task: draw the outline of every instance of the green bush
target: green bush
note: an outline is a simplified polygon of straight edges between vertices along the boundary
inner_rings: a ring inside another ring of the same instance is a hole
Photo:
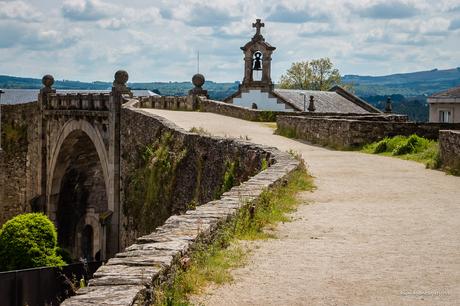
[[[259,121],[264,122],[275,122],[276,120],[276,114],[272,111],[261,111],[259,115]]]
[[[376,154],[384,152],[388,151],[387,150],[387,138],[378,142],[373,150],[373,153]]]
[[[414,135],[408,136],[397,136],[390,138],[386,137],[380,141],[367,145],[363,149],[364,152],[369,153],[396,156],[405,159],[407,159],[425,163],[426,167],[429,168],[435,169],[440,167],[439,147],[438,146],[438,142]]]
[[[57,233],[53,223],[42,213],[30,213],[17,216],[6,222],[0,230],[0,271],[20,269],[47,266],[61,266],[65,264],[62,258],[56,253],[57,249]]]

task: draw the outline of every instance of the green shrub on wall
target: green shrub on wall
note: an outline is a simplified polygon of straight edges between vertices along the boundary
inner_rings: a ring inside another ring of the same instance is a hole
[[[170,213],[170,205],[173,194],[176,172],[177,167],[186,154],[186,149],[180,148],[175,148],[175,142],[171,133],[164,133],[161,137],[158,143],[146,146],[142,154],[143,163],[128,180],[127,186],[125,192],[124,213],[132,219],[137,230],[142,233],[146,233],[152,230],[167,218]]]
[[[259,121],[266,122],[276,122],[276,114],[272,111],[261,111],[259,117]]]
[[[362,151],[367,153],[380,154],[399,157],[424,163],[429,168],[435,169],[440,167],[440,162],[439,147],[438,142],[414,135],[408,136],[403,136],[399,135],[394,137],[386,137],[380,141],[369,144],[363,147]]]
[[[7,152],[13,152],[24,147],[27,142],[27,124],[20,124],[18,125],[11,122],[6,122],[2,124],[2,148]]]
[[[236,173],[235,175],[236,167],[236,163],[234,162],[229,162],[229,160],[226,164],[226,170],[224,174],[223,181],[221,188],[221,194],[230,190],[236,183]]]
[[[12,270],[46,266],[61,266],[65,264],[61,257],[56,253],[57,249],[57,233],[53,223],[42,213],[30,213],[17,216],[6,222],[0,230],[0,271]]]

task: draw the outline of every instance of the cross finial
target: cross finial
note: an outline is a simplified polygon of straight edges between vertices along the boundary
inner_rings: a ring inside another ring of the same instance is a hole
[[[256,28],[256,32],[255,36],[259,36],[260,35],[260,31],[261,27],[264,27],[264,23],[261,22],[261,19],[256,19],[256,23],[253,23],[252,26],[254,28]]]

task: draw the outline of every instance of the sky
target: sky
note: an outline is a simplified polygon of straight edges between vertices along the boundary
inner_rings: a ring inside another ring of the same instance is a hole
[[[57,79],[89,81],[111,81],[116,70],[123,69],[129,72],[131,82],[168,81],[189,81],[197,69],[197,52],[200,52],[200,72],[209,80],[220,82],[233,82],[243,79],[243,55],[240,49],[255,34],[251,24],[259,17],[266,25],[261,31],[267,42],[276,47],[272,57],[272,78],[276,83],[293,62],[329,57],[342,74],[379,75],[426,70],[460,67],[460,0],[341,0],[233,0],[68,0],[60,1],[48,0],[0,1],[0,74],[28,77],[40,77],[45,74],[51,74]]]

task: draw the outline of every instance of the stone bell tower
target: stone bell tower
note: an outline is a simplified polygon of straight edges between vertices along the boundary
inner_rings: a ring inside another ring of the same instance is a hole
[[[252,39],[241,48],[245,55],[244,59],[245,63],[244,74],[244,78],[240,88],[241,90],[254,89],[260,89],[267,92],[272,91],[274,86],[271,79],[271,55],[276,48],[267,43],[261,33],[261,28],[265,26],[260,19],[256,19],[256,22],[252,24],[252,28],[256,28],[256,32]]]
[[[247,108],[262,110],[281,111],[293,111],[293,107],[277,96],[274,90],[274,85],[271,78],[271,55],[276,48],[267,43],[261,33],[261,29],[264,25],[259,18],[251,26],[256,29],[256,32],[250,41],[245,44],[241,49],[244,53],[244,60],[245,64],[244,71],[244,77],[242,82],[239,86],[238,91],[225,99],[224,102]]]

